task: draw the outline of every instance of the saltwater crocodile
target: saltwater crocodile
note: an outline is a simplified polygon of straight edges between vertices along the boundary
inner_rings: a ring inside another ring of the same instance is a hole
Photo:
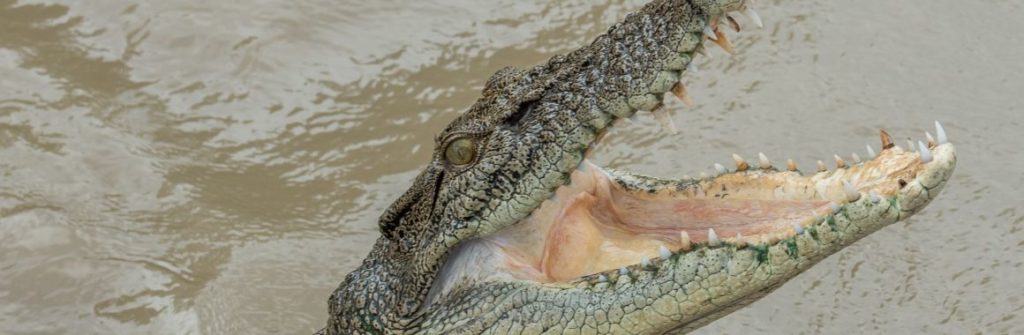
[[[733,51],[724,30],[740,28],[732,13],[743,14],[759,26],[760,20],[745,0],[654,0],[587,46],[528,70],[504,68],[487,81],[480,99],[437,136],[435,154],[410,187],[379,219],[381,234],[363,263],[346,277],[329,299],[329,322],[320,333],[509,334],[646,334],[681,333],[700,327],[761,297],[830,254],[887,225],[911,216],[937,196],[954,170],[957,155],[940,124],[935,135],[908,148],[897,147],[883,130],[881,150],[868,149],[868,159],[838,160],[832,171],[819,161],[816,173],[802,174],[791,160],[777,168],[762,154],[755,165],[736,155],[733,170],[717,164],[715,176],[667,180],[600,168],[586,160],[592,149],[616,121],[642,111],[664,119],[663,96],[670,93],[686,102],[690,99],[680,81],[708,41]]]

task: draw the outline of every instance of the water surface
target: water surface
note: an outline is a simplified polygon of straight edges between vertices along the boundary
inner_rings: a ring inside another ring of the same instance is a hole
[[[0,332],[7,334],[117,333],[164,334],[310,333],[326,322],[326,298],[346,273],[356,266],[377,236],[376,218],[429,159],[433,134],[473,102],[489,74],[504,66],[529,66],[588,42],[643,1],[438,0],[428,1],[24,1],[0,0]],[[761,151],[779,160],[791,157],[805,167],[836,154],[863,153],[866,142],[877,146],[877,129],[884,127],[897,137],[921,139],[933,120],[943,120],[960,153],[960,167],[943,195],[919,216],[885,229],[831,257],[762,300],[702,329],[699,333],[1022,333],[1024,301],[1024,211],[1019,210],[1024,179],[1020,130],[1024,122],[1024,37],[1024,4],[1015,0],[956,1],[952,0],[806,1],[759,1],[765,29],[748,29],[734,39],[740,54],[700,60],[701,73],[685,78],[699,106],[673,114],[682,133],[668,136],[649,117],[615,131],[595,159],[601,164],[667,177],[710,171],[715,161],[727,162],[734,151],[750,157]]]

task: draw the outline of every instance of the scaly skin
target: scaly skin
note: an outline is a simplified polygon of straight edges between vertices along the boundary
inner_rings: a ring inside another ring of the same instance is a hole
[[[818,261],[870,233],[913,214],[934,198],[951,174],[956,160],[952,144],[935,143],[932,162],[909,170],[905,184],[882,197],[862,196],[834,207],[834,212],[808,217],[807,230],[756,243],[730,239],[713,246],[705,241],[648,265],[584,276],[567,282],[543,283],[519,280],[473,282],[439,294],[435,286],[441,270],[457,246],[472,239],[493,234],[524,220],[570,178],[590,149],[615,119],[660,108],[664,93],[672,91],[705,40],[705,28],[715,17],[744,8],[744,0],[654,0],[586,47],[529,70],[503,69],[490,79],[478,101],[438,135],[434,157],[412,185],[379,219],[382,234],[360,267],[349,274],[329,299],[330,318],[323,334],[376,333],[489,334],[588,333],[647,334],[687,332],[754,301]],[[692,194],[712,181],[668,181],[609,171],[609,178],[624,189],[653,193],[672,192]],[[471,144],[470,162],[452,161],[448,148],[467,138]],[[775,174],[794,179],[798,173],[771,170],[739,171],[735,175]],[[910,154],[893,147],[879,155],[903,162]]]

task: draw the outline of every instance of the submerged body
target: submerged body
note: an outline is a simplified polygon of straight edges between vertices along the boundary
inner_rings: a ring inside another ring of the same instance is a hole
[[[650,334],[684,332],[706,324],[761,297],[821,259],[879,229],[916,213],[939,193],[955,167],[956,153],[940,126],[936,138],[906,150],[895,146],[883,131],[881,152],[869,153],[869,160],[848,165],[840,159],[834,172],[821,166],[818,173],[804,175],[790,162],[780,171],[762,154],[755,167],[737,156],[735,170],[718,166],[716,177],[666,180],[601,169],[585,159],[615,120],[642,112],[663,115],[663,96],[668,92],[688,103],[689,98],[679,80],[708,40],[732,51],[723,27],[740,28],[730,13],[741,12],[760,24],[745,0],[659,0],[648,4],[584,48],[529,70],[503,69],[486,84],[482,98],[438,135],[435,156],[406,193],[380,217],[382,234],[361,266],[348,275],[329,300],[330,317],[325,334],[359,333],[611,333]]]

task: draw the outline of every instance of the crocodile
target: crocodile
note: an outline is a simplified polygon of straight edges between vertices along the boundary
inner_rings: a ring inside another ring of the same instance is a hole
[[[735,168],[715,164],[715,173],[694,178],[664,179],[596,166],[588,158],[610,129],[641,113],[665,120],[667,96],[691,102],[680,77],[694,70],[694,58],[706,53],[705,45],[716,44],[733,53],[726,30],[741,30],[737,18],[762,25],[749,0],[653,0],[626,17],[588,45],[529,69],[504,68],[486,82],[480,98],[436,136],[434,154],[406,191],[379,218],[380,235],[365,260],[347,276],[328,299],[329,319],[320,334],[653,334],[690,332],[757,300],[821,260],[877,230],[919,212],[942,191],[956,166],[956,151],[938,121],[935,135],[903,149],[882,129],[880,151],[868,146],[867,157],[837,158],[834,169],[819,161],[815,171],[802,172],[792,160],[778,165],[763,154],[750,162],[735,154]]]

